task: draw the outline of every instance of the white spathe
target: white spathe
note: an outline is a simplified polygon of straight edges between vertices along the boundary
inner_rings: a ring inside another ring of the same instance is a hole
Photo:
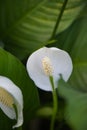
[[[27,65],[27,70],[29,75],[36,85],[38,87],[43,90],[48,91],[52,91],[51,82],[50,84],[49,78],[50,74],[49,76],[44,72],[43,63],[43,59],[46,59],[44,60],[46,71],[47,73],[49,70],[49,68],[52,68],[52,73],[53,71],[52,75],[54,82],[55,87],[56,89],[58,85],[58,81],[60,78],[60,73],[65,81],[67,81],[69,78],[72,72],[72,67],[73,69],[72,62],[72,61],[68,53],[67,52],[57,48],[53,47],[50,48],[44,47],[39,49],[38,50],[31,54],[29,58],[28,59],[27,63],[26,67]],[[46,61],[51,62],[49,63],[45,63]],[[50,64],[51,64],[51,67],[50,65],[48,69],[48,65]],[[46,64],[48,64],[47,66],[46,68]]]
[[[0,88],[6,90],[4,91],[8,91],[7,92],[13,99],[14,105],[16,106],[17,112],[18,116],[17,114],[18,117],[16,117],[16,112],[14,108],[15,107],[10,107],[5,105],[5,104],[2,103],[4,102],[0,102],[0,107],[5,114],[10,118],[12,119],[16,119],[17,121],[17,122],[13,127],[13,128],[21,126],[23,123],[23,96],[21,91],[9,78],[2,76],[0,76]]]

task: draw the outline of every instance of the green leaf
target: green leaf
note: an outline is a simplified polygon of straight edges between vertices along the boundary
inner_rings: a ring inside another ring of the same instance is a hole
[[[86,91],[87,93],[87,13],[86,15],[87,9],[87,4],[81,13],[81,17],[76,20],[70,27],[58,36],[57,35],[57,39],[58,41],[56,43],[51,45],[52,47],[52,45],[63,49],[69,52],[70,55],[72,59],[73,63],[73,72],[72,74],[69,82],[70,82],[72,86],[73,86],[77,89],[81,90],[82,91]]]
[[[0,49],[0,75],[1,75],[5,76],[9,78],[22,90],[24,101],[24,119],[25,123],[24,123],[25,125],[34,114],[34,112],[37,108],[39,104],[38,95],[36,88],[33,84],[31,80],[30,80],[25,68],[21,62],[16,58],[14,56],[7,52],[2,49]],[[12,126],[11,122],[13,122],[5,116],[3,112],[2,113],[0,109],[0,130],[11,130]]]
[[[37,49],[47,44],[47,42],[51,36],[56,23],[57,19],[59,15],[64,2],[64,0],[41,0],[43,1],[37,0],[14,0],[16,1],[8,0],[3,0],[5,1],[0,1],[0,37],[2,41],[4,41],[5,44],[5,48],[9,51],[14,54],[21,59],[22,59],[28,55],[26,54],[28,54]],[[60,32],[67,28],[77,16],[85,4],[86,0],[68,0],[68,2],[62,18],[57,32]]]
[[[77,91],[76,90],[71,88],[69,84],[65,83],[62,79],[59,83],[58,92],[63,99],[64,97],[66,105],[65,110],[65,119],[69,125],[70,125],[73,130],[87,130],[87,93],[84,93]]]

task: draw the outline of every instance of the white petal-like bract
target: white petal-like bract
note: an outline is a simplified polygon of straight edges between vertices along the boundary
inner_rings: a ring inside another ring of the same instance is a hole
[[[12,119],[16,119],[17,120],[17,124],[14,125],[13,128],[21,126],[23,123],[23,96],[21,90],[8,78],[3,76],[0,76],[0,95],[1,93],[0,100],[0,107],[5,114],[10,118]],[[14,106],[15,105],[17,112],[17,116],[16,113]]]
[[[72,61],[69,55],[66,51],[53,47],[49,48],[45,47],[39,49],[38,50],[31,54],[29,58],[28,59],[27,63],[26,67],[27,65],[27,70],[30,77],[34,82],[36,85],[38,87],[43,90],[48,91],[52,91],[51,82],[50,84],[49,77],[50,75],[48,74],[51,74],[53,78],[55,87],[56,89],[58,85],[58,81],[60,77],[60,73],[65,81],[67,81],[69,78],[72,72],[72,67],[73,69],[72,62]],[[43,64],[44,62],[44,66]],[[52,71],[51,69],[52,67]]]

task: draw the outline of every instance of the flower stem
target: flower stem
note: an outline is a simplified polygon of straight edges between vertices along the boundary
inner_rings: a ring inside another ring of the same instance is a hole
[[[52,86],[53,92],[52,90],[53,100],[53,113],[50,126],[50,130],[53,130],[54,128],[55,120],[57,112],[58,104],[57,95],[56,90],[54,85],[53,78],[52,76],[49,77],[50,81],[50,82]]]
[[[65,8],[68,1],[69,0],[64,0],[64,2],[60,12],[60,14],[58,14],[57,22],[56,23],[51,37],[51,41],[53,39],[55,35],[57,30],[58,30],[59,24],[62,16]]]

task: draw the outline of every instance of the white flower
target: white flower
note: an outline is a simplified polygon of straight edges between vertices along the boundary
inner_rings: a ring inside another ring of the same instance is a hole
[[[14,125],[13,128],[21,126],[23,123],[23,97],[20,89],[9,79],[3,76],[0,76],[0,107],[5,114],[11,119],[15,119],[17,120],[17,124]],[[16,107],[16,111],[15,109]]]
[[[45,47],[44,47],[40,49],[31,54],[32,55],[28,58],[27,65],[27,70],[29,75],[34,82],[35,82],[36,86],[43,90],[48,91],[52,91],[51,82],[50,84],[49,76],[52,76],[54,81],[55,88],[57,88],[58,84],[58,80],[60,79],[60,73],[65,81],[67,81],[69,78],[71,74],[73,66],[72,68],[72,62],[70,57],[68,53],[64,51],[54,47],[49,48]]]

